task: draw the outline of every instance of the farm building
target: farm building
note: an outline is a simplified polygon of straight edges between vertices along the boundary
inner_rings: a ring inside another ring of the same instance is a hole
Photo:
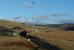
[[[0,27],[0,36],[14,36],[16,33],[13,31],[5,27],[1,26]],[[14,35],[14,33],[15,33],[15,34]]]

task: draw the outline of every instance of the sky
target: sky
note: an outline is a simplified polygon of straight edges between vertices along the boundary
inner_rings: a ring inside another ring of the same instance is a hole
[[[74,0],[0,0],[0,19],[9,20],[14,20],[20,22],[37,23],[35,24],[55,24],[66,23],[70,22],[68,23],[74,23]]]

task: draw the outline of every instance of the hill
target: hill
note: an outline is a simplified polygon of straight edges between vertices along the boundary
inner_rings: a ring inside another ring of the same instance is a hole
[[[40,26],[49,27],[58,28],[64,26],[71,27],[69,26],[74,27],[74,24],[70,24],[66,23],[64,24],[51,24],[39,25],[34,25],[36,26]]]
[[[62,50],[74,50],[74,31],[65,31],[65,30],[59,30],[60,27],[66,27],[66,26],[69,27],[69,26],[72,26],[73,28],[74,24],[60,24],[60,25],[56,24],[55,25],[35,25],[34,29],[33,30],[39,30],[34,32],[33,31],[30,31],[30,36],[33,33],[33,34],[35,37],[37,37],[43,40],[43,41],[48,42],[50,44],[57,46],[57,47],[61,48]],[[24,49],[24,50],[33,50],[33,48],[35,48],[35,45],[25,39],[25,38],[19,36],[16,36],[16,37],[8,37],[7,36],[5,37],[5,36],[0,36],[0,39],[2,39],[0,40],[0,46],[1,48],[0,49],[1,50],[2,48],[4,48],[4,50],[7,48],[10,50],[10,47],[13,50],[14,49],[17,50],[18,48],[19,50],[23,50]],[[18,27],[21,27],[22,29],[31,30],[32,29],[32,25],[30,26],[30,25],[26,25],[18,22],[15,22],[15,21],[6,21],[6,20],[0,20],[0,26],[3,26],[6,27],[10,29],[18,26]],[[19,30],[16,31],[18,32]],[[58,30],[56,28],[58,28]],[[7,42],[8,42],[8,45]],[[12,45],[12,44],[14,44]],[[23,44],[25,44],[23,45]],[[38,42],[38,41],[37,42]],[[6,47],[7,46],[7,47]],[[24,47],[23,47],[24,46]]]
[[[19,34],[18,35],[11,37],[13,36],[0,36],[0,50],[33,50],[34,46],[33,44],[27,41],[27,39],[20,37]],[[28,26],[25,25],[21,23],[13,21],[4,20],[0,20],[0,26],[2,27],[9,28],[7,29],[12,30],[18,33],[19,32],[23,30],[24,30],[30,26],[26,27]],[[16,30],[11,28],[16,28],[14,27],[18,27],[22,29],[18,29]]]

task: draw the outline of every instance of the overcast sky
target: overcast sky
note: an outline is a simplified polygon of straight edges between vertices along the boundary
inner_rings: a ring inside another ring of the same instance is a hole
[[[0,0],[0,19],[5,19],[10,20],[17,19],[17,21],[26,22],[43,23],[42,24],[44,23],[45,24],[49,23],[47,24],[56,24],[59,23],[57,24],[62,23],[62,20],[64,23],[64,21],[68,22],[66,21],[71,21],[71,19],[73,24],[74,20],[74,0]],[[32,19],[33,16],[33,21]]]

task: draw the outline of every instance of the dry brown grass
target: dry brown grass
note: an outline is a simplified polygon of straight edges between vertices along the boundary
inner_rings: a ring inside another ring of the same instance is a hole
[[[12,49],[17,50],[33,50],[34,48],[34,46],[29,42],[25,39],[21,39],[20,37],[12,37],[4,36],[0,36],[0,50],[4,50],[2,49],[7,50],[14,50]]]
[[[64,50],[74,50],[74,32],[72,31],[59,31],[55,30],[57,31],[54,30],[49,32],[44,31],[37,33],[36,32],[36,36],[41,37],[39,38],[43,39],[49,43],[57,46],[58,47],[63,49]]]
[[[58,31],[59,30],[52,28],[54,29],[51,28],[47,29],[41,29],[41,32],[39,28],[39,32],[36,32],[34,35],[42,39],[43,39],[49,43],[57,46],[58,47],[63,49],[64,50],[74,50],[74,32],[72,31],[60,31],[62,30]],[[23,41],[23,38],[15,37],[0,37],[0,50],[7,50],[5,49],[10,50],[33,50],[33,45],[30,43],[25,39]],[[2,21],[4,20],[0,21],[0,26],[4,26],[10,28],[18,26],[24,29],[30,30],[33,28],[28,26],[26,28],[26,26],[16,22],[10,21]],[[33,32],[32,30],[31,34]]]

